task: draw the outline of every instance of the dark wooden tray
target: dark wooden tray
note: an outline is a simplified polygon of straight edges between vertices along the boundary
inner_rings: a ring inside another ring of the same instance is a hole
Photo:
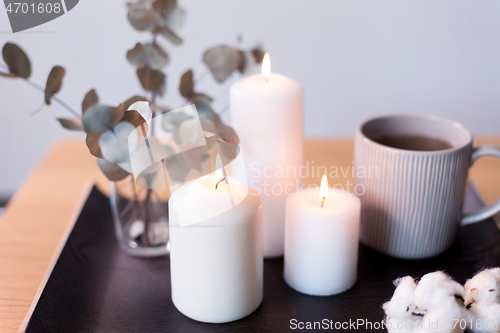
[[[286,285],[282,277],[283,259],[265,260],[264,271],[264,299],[260,307],[251,315],[243,319],[228,324],[207,324],[194,321],[184,316],[176,310],[171,300],[169,258],[142,259],[130,257],[119,249],[116,243],[108,199],[94,187],[60,256],[27,326],[27,332],[238,332],[272,332],[291,331],[289,322],[293,319],[305,322],[328,320],[346,322],[362,319],[373,322],[380,322],[383,318],[382,303],[391,297],[393,290],[392,279],[405,275],[420,276],[433,270],[445,270],[461,283],[484,267],[500,266],[500,233],[493,220],[486,221],[461,228],[458,242],[446,253],[433,259],[414,261],[397,260],[375,252],[361,245],[360,250],[358,283],[350,290],[340,295],[325,297],[312,297],[295,292]],[[469,189],[466,201],[470,209],[481,205],[476,195]],[[345,331],[379,331],[359,327],[359,329]]]

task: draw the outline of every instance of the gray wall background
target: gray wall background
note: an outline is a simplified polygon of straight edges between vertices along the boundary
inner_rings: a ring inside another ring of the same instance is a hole
[[[186,24],[179,34],[185,39],[184,44],[178,47],[162,43],[172,57],[168,72],[168,92],[160,101],[165,105],[178,108],[183,102],[177,90],[180,75],[189,68],[194,69],[196,78],[207,72],[201,60],[204,49],[219,44],[235,45],[239,33],[243,36],[242,47],[249,49],[259,42],[271,53],[273,71],[295,78],[304,85],[306,93],[305,116],[306,138],[329,138],[350,137],[359,123],[372,116],[390,113],[430,113],[452,118],[468,126],[475,135],[500,135],[500,1],[430,0],[342,0],[332,1],[279,0],[272,1],[178,0],[188,13]],[[95,87],[103,103],[116,104],[135,94],[142,93],[133,68],[125,59],[125,53],[139,41],[148,41],[149,35],[133,31],[126,18],[125,0],[82,0],[73,10],[54,21],[22,33],[12,34],[5,10],[0,7],[0,44],[10,41],[20,44],[30,56],[33,64],[33,81],[43,85],[52,66],[57,64],[65,66],[68,71],[59,97],[79,110],[84,93]],[[21,81],[0,78],[0,196],[10,194],[17,188],[57,139],[68,137],[83,139],[80,135],[63,130],[53,118],[69,114],[57,104],[32,117],[28,115],[43,102],[43,95]],[[209,76],[200,82],[197,89],[214,97],[216,111],[227,106],[229,85],[240,77],[235,74],[227,84],[219,85]],[[223,116],[230,121],[228,111]]]

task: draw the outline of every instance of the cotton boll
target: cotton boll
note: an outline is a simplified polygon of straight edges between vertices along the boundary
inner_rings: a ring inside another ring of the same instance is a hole
[[[493,268],[485,270],[494,275],[500,280],[500,268],[498,267],[494,268]]]
[[[488,269],[481,272],[477,274],[466,282],[465,287],[466,293],[465,298],[465,302],[467,305],[476,302],[486,302],[491,304],[495,304],[500,302],[500,271],[499,267],[494,269]]]
[[[496,333],[500,332],[500,304],[489,304],[485,302],[479,302],[473,303],[470,307],[469,312],[473,317],[473,332],[478,333]]]
[[[445,303],[447,304],[451,302],[457,302],[457,297],[463,299],[465,292],[464,287],[452,279],[442,271],[425,274],[416,286],[414,295],[415,305],[420,309],[430,311],[437,309],[441,309]]]
[[[413,333],[417,327],[421,326],[422,316],[413,314],[419,310],[415,308],[414,295],[416,284],[415,280],[410,276],[405,276],[407,277],[400,278],[394,281],[396,288],[390,301],[384,303],[383,308],[387,316],[386,319],[386,326],[389,333]]]
[[[383,304],[383,308],[385,312],[388,317],[399,318],[405,318],[410,317],[415,310],[414,292],[416,285],[415,280],[410,276],[405,276],[407,277],[400,278],[394,281],[396,288],[392,297],[391,300]]]
[[[500,268],[485,269],[466,282],[465,286],[466,292],[466,303],[469,308],[469,312],[473,317],[473,332],[494,332],[496,333],[500,331]]]
[[[437,307],[432,310],[427,311],[423,318],[423,329],[418,331],[424,333],[463,333],[465,329],[460,328],[460,320],[462,320],[463,326],[471,319],[469,314],[463,305],[462,301],[454,298],[456,297],[449,297],[442,301],[440,307]]]
[[[452,279],[443,272],[438,271],[424,275],[418,284],[415,289],[414,297],[417,308],[422,310],[426,310],[423,320],[423,329],[418,332],[449,333],[463,333],[464,329],[455,324],[462,319],[469,320],[470,318],[469,314],[464,306],[463,297],[465,292],[464,287]]]

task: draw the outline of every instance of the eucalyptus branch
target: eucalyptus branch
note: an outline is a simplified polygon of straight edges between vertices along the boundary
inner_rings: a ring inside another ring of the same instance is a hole
[[[73,109],[67,104],[56,96],[57,95],[52,95],[51,98],[53,100],[59,104],[68,111],[73,114],[76,118],[80,119],[80,115]],[[45,89],[32,81],[28,79],[22,78],[29,85],[43,93],[45,93]],[[40,108],[34,113],[32,113],[32,115],[40,111],[42,109]]]
[[[139,31],[150,30],[149,43],[145,41],[137,44],[127,52],[127,59],[135,68],[139,80],[144,92],[139,96],[134,96],[124,103],[149,100],[153,117],[172,110],[155,104],[169,87],[163,69],[169,62],[169,55],[162,47],[160,39],[164,38],[175,45],[182,44],[182,39],[177,34],[175,30],[182,25],[185,15],[183,10],[176,10],[176,1],[155,1],[131,0],[140,6],[130,5],[127,17],[134,28]],[[225,142],[226,137],[237,137],[235,131],[225,124],[222,132],[219,116],[229,109],[228,104],[217,114],[213,111],[211,103],[213,99],[205,94],[197,92],[194,86],[212,75],[217,82],[223,84],[234,72],[248,73],[252,70],[251,66],[262,61],[263,53],[260,49],[245,50],[241,48],[242,39],[239,35],[236,46],[219,45],[206,50],[203,55],[203,61],[207,68],[201,71],[194,81],[191,68],[182,75],[179,90],[182,96],[186,98],[187,105],[200,101],[199,111],[208,125],[218,126],[207,140],[212,171],[215,167],[210,143],[218,141]],[[86,94],[82,104],[82,110],[89,110],[95,107],[94,112],[87,113],[87,133],[93,133],[111,131],[114,137],[104,141],[102,135],[88,134],[86,140],[90,153],[98,158],[99,166],[105,175],[114,181],[123,179],[129,174],[124,168],[106,159],[102,153],[103,148],[125,151],[126,142],[118,137],[116,127],[120,122],[127,121],[135,125],[137,115],[131,113],[125,114],[117,108],[100,104],[97,94],[93,88]],[[49,74],[46,85],[42,87],[29,79],[31,72],[31,64],[25,52],[15,44],[7,43],[2,51],[4,63],[0,63],[0,77],[23,78],[26,83],[48,97],[36,112],[40,111],[46,103],[52,100],[67,110],[82,123],[81,114],[67,104],[56,95],[62,86],[65,69],[60,66],[54,66]],[[124,230],[128,230],[137,219],[144,220],[144,231],[137,241],[140,246],[155,246],[164,241],[156,237],[155,233],[156,211],[158,204],[164,209],[163,213],[167,215],[167,206],[153,189],[135,190],[135,180],[131,177],[134,194],[119,215]],[[58,119],[63,127],[71,130],[82,129],[73,119]],[[170,132],[172,126],[179,128],[180,124],[177,120],[167,121],[169,126],[162,123],[163,129]],[[193,168],[197,168],[202,162],[195,159],[186,162]],[[103,122],[100,117],[103,113],[113,121]],[[151,151],[148,136],[144,133],[146,146]],[[152,125],[149,135],[154,136],[155,129]],[[150,183],[153,175],[148,175],[146,181]],[[174,119],[177,113],[166,114]],[[186,175],[175,175],[180,179]],[[187,167],[181,171],[189,171]],[[176,23],[169,26],[170,22]]]
[[[67,104],[56,96],[57,95],[52,95],[51,98],[52,99],[75,116],[76,118],[80,118],[80,115],[73,109]],[[29,79],[18,76],[15,76],[22,79],[29,85],[36,89],[45,94],[45,88],[42,87]],[[1,63],[0,62],[0,67],[8,71],[9,69],[5,64]],[[39,112],[42,108],[38,108],[35,113]]]
[[[144,232],[142,236],[142,242],[147,246],[151,245],[150,236],[151,224],[152,226],[153,201],[151,195],[154,191],[151,189],[147,189],[146,197],[144,203],[145,207],[144,226]],[[150,90],[149,89],[151,74],[151,67],[147,66],[146,86],[146,90]],[[155,103],[157,95],[157,92],[151,91],[150,105]],[[157,34],[153,32],[151,44],[156,45]],[[154,137],[155,133],[154,125],[151,128],[151,135]],[[155,116],[155,111],[153,111],[153,119]]]
[[[66,109],[71,113],[77,118],[80,119],[81,115],[79,114],[63,101],[56,96],[57,95],[52,95],[51,98],[56,102]]]

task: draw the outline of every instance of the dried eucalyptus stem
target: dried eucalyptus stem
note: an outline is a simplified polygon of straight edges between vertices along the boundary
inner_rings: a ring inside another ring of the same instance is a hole
[[[152,213],[153,209],[152,194],[153,190],[148,187],[145,199],[144,232],[142,236],[142,241],[145,246],[150,246],[151,242],[150,237],[150,231],[152,226],[153,220],[152,222],[153,215]],[[146,91],[150,90],[150,82],[151,68],[148,63],[147,68],[147,83],[145,89]],[[151,97],[150,104],[155,104],[157,95],[157,91],[151,90]],[[157,35],[156,32],[152,32],[152,38],[151,45],[156,46]],[[150,130],[151,132],[151,136],[155,136],[155,130],[153,125]],[[153,110],[153,118],[156,116]]]
[[[55,95],[51,95],[51,99],[58,103],[59,104],[77,118],[80,118],[80,115],[73,109],[70,106],[60,99]],[[45,94],[46,93],[46,89],[37,84],[29,79],[30,78],[26,78],[19,76],[15,76],[22,79],[27,83],[27,84]],[[0,67],[5,70],[9,71],[9,68],[5,65],[1,63],[0,62]],[[40,109],[38,111],[42,109],[40,107]],[[34,114],[33,112],[32,115]]]

